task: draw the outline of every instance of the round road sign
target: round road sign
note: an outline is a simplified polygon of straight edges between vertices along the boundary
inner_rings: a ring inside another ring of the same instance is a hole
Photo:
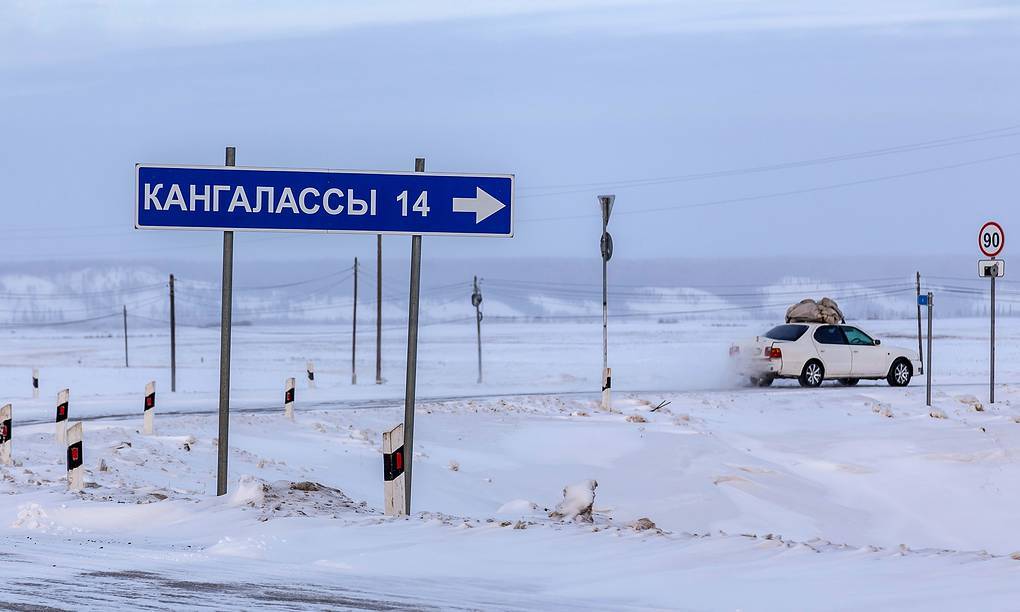
[[[997,222],[989,221],[982,226],[978,236],[979,247],[982,253],[988,257],[994,257],[998,255],[1004,247],[1004,232],[1001,226]]]

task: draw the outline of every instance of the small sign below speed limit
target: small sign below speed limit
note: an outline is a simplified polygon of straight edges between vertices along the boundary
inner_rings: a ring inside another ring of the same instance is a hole
[[[979,247],[982,253],[987,257],[995,257],[1001,252],[1004,247],[1004,232],[1001,226],[997,222],[989,221],[982,226],[979,233]]]

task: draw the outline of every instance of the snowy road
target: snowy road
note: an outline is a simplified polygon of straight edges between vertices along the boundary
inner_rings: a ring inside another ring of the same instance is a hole
[[[879,383],[805,390],[787,382],[765,390],[729,387],[716,375],[714,358],[692,359],[690,352],[706,343],[724,354],[729,333],[707,340],[682,329],[634,328],[617,339],[644,368],[619,367],[637,380],[616,393],[614,413],[599,410],[576,327],[548,326],[539,340],[525,327],[500,330],[489,382],[479,388],[470,379],[472,330],[442,330],[443,343],[422,346],[431,363],[416,422],[414,517],[394,520],[382,516],[380,434],[402,419],[400,384],[350,386],[313,340],[297,359],[274,332],[239,356],[231,419],[230,494],[213,497],[216,452],[215,379],[193,364],[183,370],[178,394],[167,393],[158,342],[137,354],[142,367],[118,368],[116,338],[61,336],[74,350],[50,364],[35,359],[52,337],[18,338],[1,346],[0,384],[14,390],[16,467],[2,469],[0,500],[0,602],[16,609],[183,609],[577,609],[1010,609],[1020,596],[1013,524],[1020,501],[1020,384],[1002,383],[996,405],[982,404],[984,355],[977,322],[946,323],[932,411],[925,406],[923,385],[898,390]],[[78,495],[66,492],[61,450],[53,444],[51,395],[64,383],[72,388],[71,417],[85,420],[86,489]],[[548,516],[566,484],[597,480],[593,523],[562,522]],[[299,373],[307,354],[322,365],[316,390],[300,385],[294,422],[282,418],[282,379]],[[1000,380],[1020,380],[1019,328],[1005,323]],[[140,435],[141,387],[150,376],[159,384],[155,436]],[[41,365],[44,397],[26,398],[24,373]],[[195,343],[191,362],[217,340],[212,332]],[[638,518],[650,518],[657,527],[638,531]],[[513,355],[526,350],[536,359],[519,361]]]

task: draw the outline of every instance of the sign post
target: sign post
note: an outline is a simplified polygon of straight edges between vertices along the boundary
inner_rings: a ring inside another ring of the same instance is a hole
[[[921,294],[921,278],[919,270],[916,274],[916,296],[918,300],[917,307],[917,331],[918,351],[919,359],[921,363],[921,369],[920,373],[924,374],[924,354],[922,346],[922,333],[921,310],[921,304],[920,300]]]
[[[171,383],[171,393],[176,392],[176,328],[175,305],[175,279],[173,274],[169,274],[169,305],[170,327],[170,349]]]
[[[12,404],[5,404],[0,410],[0,464],[5,465],[12,465]]]
[[[471,298],[471,302],[476,310],[476,315],[478,371],[477,383],[481,384],[483,380],[482,365],[481,325],[483,317],[480,307],[483,298],[479,287],[477,275],[473,280],[473,292]]]
[[[217,496],[225,495],[227,491],[229,444],[229,410],[232,304],[233,238],[233,231],[227,229],[223,234],[221,299],[220,362],[219,383],[219,405],[217,475]],[[225,156],[225,166],[234,168],[236,159],[236,147],[226,147]],[[195,186],[192,184],[190,193],[192,194],[192,206],[196,205]]]
[[[597,198],[599,202],[602,216],[602,233],[600,243],[602,262],[603,289],[602,293],[603,319],[603,348],[602,409],[611,412],[611,371],[608,365],[608,287],[607,280],[608,262],[611,258],[613,253],[613,243],[611,235],[606,231],[615,200],[615,195],[602,195]]]
[[[990,362],[989,403],[994,404],[995,356],[995,327],[996,307],[995,296],[996,278],[1004,275],[1004,261],[995,259],[1003,250],[1005,243],[1004,231],[1000,224],[990,220],[981,227],[978,239],[980,251],[990,260],[979,262],[979,275],[990,278]]]
[[[230,330],[233,242],[233,231],[272,231],[411,235],[412,245],[408,332],[408,355],[405,400],[406,488],[405,511],[410,511],[414,397],[422,235],[513,237],[514,176],[506,174],[424,173],[425,158],[416,159],[414,172],[393,172],[252,168],[236,168],[234,147],[227,147],[226,167],[137,164],[135,175],[135,228],[140,229],[202,229],[224,232],[221,329],[219,462],[217,474],[217,493],[226,493],[229,404]]]
[[[927,294],[918,296],[917,300],[918,306],[926,306],[928,315],[927,338],[928,352],[927,357],[928,363],[925,369],[926,377],[926,405],[931,407],[931,396],[932,374],[931,370],[932,358],[932,333],[933,311],[933,292],[928,292]]]

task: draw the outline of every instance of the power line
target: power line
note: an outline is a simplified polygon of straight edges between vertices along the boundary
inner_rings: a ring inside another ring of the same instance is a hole
[[[619,215],[632,215],[677,210],[707,207],[738,203],[820,192],[852,186],[862,185],[937,172],[950,169],[954,169],[1013,158],[1020,157],[1020,151],[1012,153],[963,162],[851,181],[800,189],[741,197],[706,201],[692,204],[683,204],[641,209],[621,209],[614,214]],[[579,219],[592,217],[595,213],[587,214],[521,219],[517,222],[555,221]]]

